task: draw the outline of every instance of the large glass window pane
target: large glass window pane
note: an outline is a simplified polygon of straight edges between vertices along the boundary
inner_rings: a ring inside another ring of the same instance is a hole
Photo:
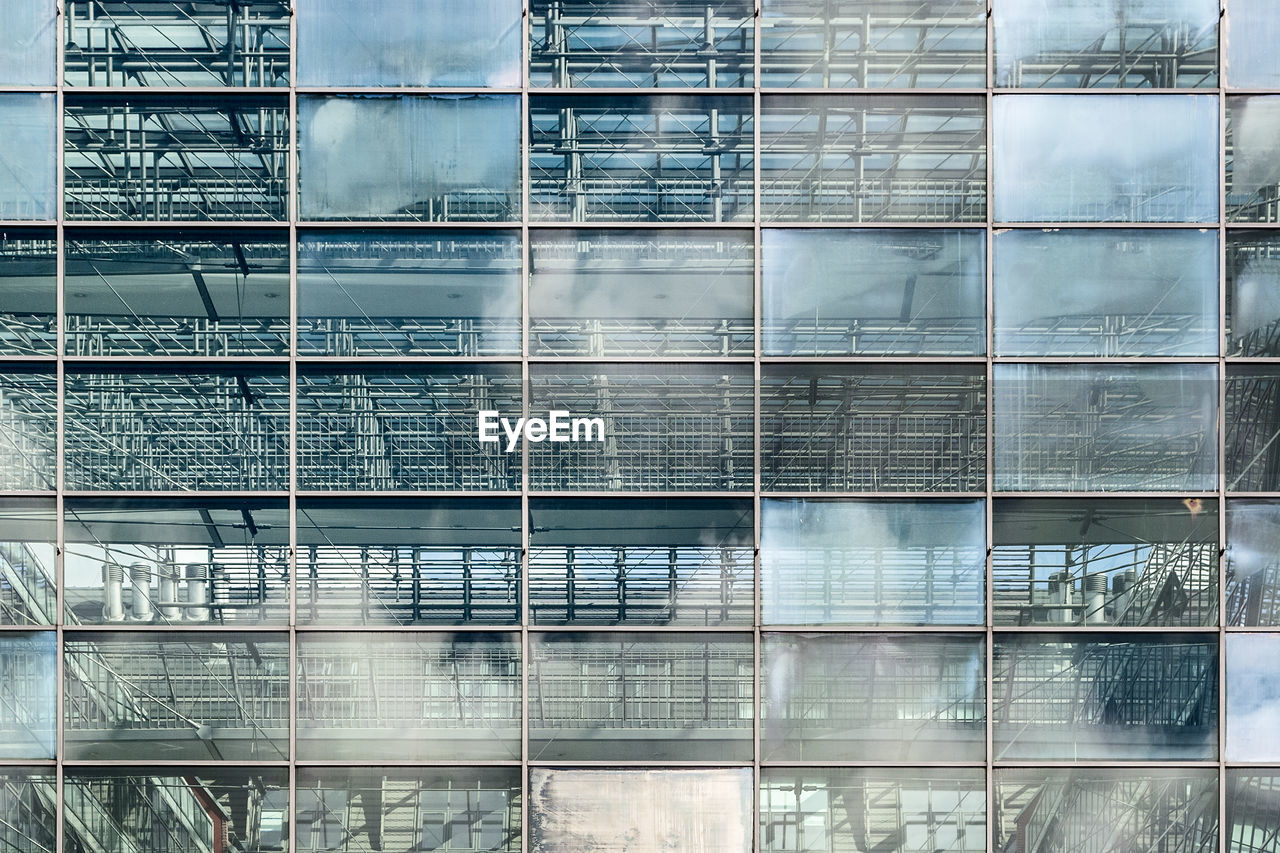
[[[571,769],[531,768],[530,773],[530,853],[615,853],[664,850],[713,851],[720,853],[746,853],[752,849],[752,774],[750,769]]]
[[[57,380],[53,366],[5,364],[0,376],[0,433],[5,437],[0,443],[0,490],[54,490],[56,477]]]
[[[298,174],[300,215],[303,219],[338,220],[500,221],[520,218],[520,99],[513,95],[354,95],[350,96],[303,96],[299,98]],[[381,23],[393,19],[365,14]]]
[[[754,28],[753,5],[747,0],[620,0],[532,0],[530,7],[530,77],[532,86],[577,87],[750,87],[752,83]]]
[[[1226,533],[1226,624],[1241,626],[1280,626],[1280,501],[1234,499],[1227,502]]]
[[[52,93],[8,93],[0,95],[0,124],[5,130],[5,143],[0,149],[0,220],[52,220],[57,216],[56,190],[56,133],[57,111],[55,97]]]
[[[984,87],[986,83],[986,8],[981,0],[794,0],[767,0],[763,3],[761,55],[763,86],[771,87],[840,88],[911,88]]]
[[[15,853],[53,853],[56,849],[56,779],[52,768],[5,767],[0,773],[0,846]]]
[[[484,443],[479,440],[479,411],[496,411],[514,420],[519,417],[522,402],[519,366],[507,365],[460,365],[394,369],[308,365],[299,370],[297,396],[298,488],[318,491],[377,490],[519,489],[521,453],[505,452],[506,440]]]
[[[1273,0],[1231,0],[1225,5],[1224,61],[1227,83],[1232,88],[1256,87],[1261,88],[1280,87],[1280,53],[1273,48],[1280,39],[1280,19],[1276,18]]]
[[[1280,426],[1280,367],[1270,364],[1253,366],[1233,365],[1227,368],[1225,399],[1226,403],[1226,432],[1225,443],[1226,488],[1233,491],[1280,491],[1280,444],[1274,440]]]
[[[1247,96],[1227,98],[1226,169],[1226,214],[1229,222],[1275,222],[1280,220],[1280,168],[1278,164],[1276,140],[1280,132],[1280,96]]]
[[[766,355],[858,356],[873,355],[982,355],[985,351],[985,240],[982,232],[946,230],[842,230],[766,229],[762,233],[763,342]]]
[[[1231,761],[1280,761],[1280,745],[1275,738],[1280,727],[1280,667],[1276,664],[1280,657],[1280,633],[1256,634],[1234,633],[1226,636],[1226,760]]]
[[[995,760],[1074,761],[1103,760],[1212,760],[1217,756],[1218,650],[1216,635],[1145,633],[1141,635],[1087,634],[1026,634],[998,635],[995,641],[992,685]]]
[[[761,480],[765,491],[841,491],[978,492],[985,487],[986,402],[984,369],[979,365],[829,365],[764,365],[761,392]]]
[[[0,355],[52,355],[56,352],[57,249],[54,231],[29,229],[7,229],[0,233]]]
[[[529,758],[533,760],[687,760],[750,761],[753,751],[753,645],[751,635],[716,633],[624,633],[530,634]]]
[[[65,556],[63,570],[64,596],[68,621],[79,624],[149,624],[175,626],[191,623],[220,625],[285,624],[289,621],[289,527],[286,501],[197,499],[84,499],[67,502],[64,511]]]
[[[1254,769],[1227,769],[1225,779],[1226,791],[1226,825],[1228,853],[1269,853],[1275,846],[1276,839],[1280,837],[1280,768],[1258,768]]]
[[[299,760],[507,760],[520,758],[521,675],[519,635],[480,633],[367,633],[339,635],[302,634],[298,637],[296,735]]]
[[[266,370],[268,366],[196,366],[185,368],[129,368],[117,372],[98,369],[67,371],[65,394],[66,487],[75,490],[178,491],[212,490],[227,491],[284,490],[288,485],[289,398],[287,372]]]
[[[675,491],[742,490],[752,484],[753,416],[752,374],[749,367],[735,365],[651,364],[604,364],[581,367],[534,365],[531,369],[531,411],[540,418],[553,411],[568,412],[567,418],[588,420],[577,441],[545,441],[529,444],[531,486],[536,489],[556,490],[571,489]]]
[[[74,231],[67,234],[64,289],[66,354],[80,356],[214,356],[287,355],[289,351],[289,264],[286,233],[261,231],[139,232],[135,229],[126,232]]]
[[[1001,153],[993,162],[993,199],[995,218],[1001,222],[1041,221],[1212,222],[1218,219],[1218,98],[1186,95],[1003,95],[994,99],[994,147]]]
[[[298,500],[297,519],[298,558],[297,619],[303,623],[336,625],[489,624],[519,623],[521,610],[520,504],[518,499],[454,498],[443,499],[305,498]]]
[[[810,95],[802,96],[765,96],[761,106],[761,216],[770,221],[934,222],[983,221],[986,216],[986,111],[981,97],[896,95]]]
[[[1265,230],[1229,230],[1226,237],[1227,356],[1280,356],[1280,232]]]
[[[985,518],[983,501],[842,501],[803,499],[766,499],[761,502],[760,550],[762,619],[765,624],[949,625],[984,622]]]
[[[995,489],[1016,491],[1083,490],[1106,491],[1140,490],[1161,491],[1208,490],[1216,488],[1217,370],[1213,365],[996,364],[993,376]]]
[[[4,579],[0,586],[0,625],[50,625],[56,620],[56,508],[52,498],[0,498],[0,571]]]
[[[766,634],[763,641],[761,683],[762,694],[761,759],[771,761],[982,761],[985,751],[984,637],[977,635],[881,634]]]
[[[1216,502],[1202,499],[1118,499],[1090,500],[1046,499],[997,499],[994,506],[993,543],[994,622],[998,625],[1043,625],[1208,626],[1218,622],[1218,515]]]
[[[521,82],[521,6],[519,0],[470,0],[464,4],[446,0],[379,0],[376,13],[360,0],[298,0],[297,9],[299,82],[307,86],[475,86],[516,87]]]
[[[753,352],[753,238],[749,232],[709,230],[612,230],[532,231],[530,297],[531,353],[537,355],[612,357],[623,356],[750,356]]]
[[[305,355],[358,356],[479,356],[519,354],[521,319],[521,250],[519,233],[508,231],[316,231],[303,231],[298,242],[299,353]]]
[[[541,624],[751,625],[754,621],[753,523],[749,500],[663,499],[534,498],[530,503],[530,621]]]
[[[1001,230],[994,237],[994,295],[995,353],[1004,356],[1210,356],[1218,354],[1218,240],[1214,231],[1108,229],[1054,230]]]
[[[57,637],[53,631],[39,632],[0,632],[0,752],[0,758],[53,759],[55,754],[56,684],[56,661]]]
[[[56,78],[56,56],[57,10],[56,0],[11,0],[5,7],[5,33],[0,42],[0,86],[53,86]]]
[[[69,760],[285,760],[289,753],[289,641],[285,634],[153,632],[98,632],[67,635],[64,648],[63,747]]]
[[[1217,86],[1218,0],[1006,0],[993,5],[995,46],[995,86],[1002,87],[1107,88],[1150,88],[1211,87]]]
[[[986,803],[984,775],[981,769],[807,768],[765,768],[760,783],[760,828],[762,853],[829,853],[833,850],[867,850],[900,853],[911,851],[948,851],[952,853],[983,853],[986,849]]]

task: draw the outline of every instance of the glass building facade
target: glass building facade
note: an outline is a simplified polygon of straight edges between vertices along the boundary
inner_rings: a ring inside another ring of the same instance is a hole
[[[1280,852],[1280,10],[1259,0],[6,0],[0,53],[0,847],[24,853],[373,853],[401,851],[816,853]],[[561,411],[601,421],[601,435],[579,442],[481,440],[480,412],[516,419]]]

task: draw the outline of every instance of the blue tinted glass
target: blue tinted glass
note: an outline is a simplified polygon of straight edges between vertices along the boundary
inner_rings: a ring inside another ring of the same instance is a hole
[[[57,214],[56,193],[56,129],[57,113],[55,95],[46,93],[7,93],[0,96],[0,127],[4,128],[4,144],[0,148],[0,220],[53,220]]]
[[[3,34],[0,38],[0,86],[51,86],[55,84],[57,12],[55,0],[9,0],[5,4],[4,13],[5,17]]]

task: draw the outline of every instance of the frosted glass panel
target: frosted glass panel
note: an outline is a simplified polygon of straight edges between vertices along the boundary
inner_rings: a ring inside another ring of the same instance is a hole
[[[4,130],[3,143],[0,147],[0,219],[17,220],[50,220],[56,217],[56,128],[57,112],[54,94],[13,93],[0,95],[0,126]]]
[[[0,85],[33,86],[52,86],[55,82],[56,50],[55,39],[57,17],[54,0],[8,0],[4,5],[4,27],[0,37]]]
[[[1225,52],[1224,63],[1228,86],[1235,88],[1243,87],[1280,88],[1280,52],[1275,48],[1280,42],[1280,18],[1276,14],[1275,0],[1231,0],[1226,6],[1224,46]]]

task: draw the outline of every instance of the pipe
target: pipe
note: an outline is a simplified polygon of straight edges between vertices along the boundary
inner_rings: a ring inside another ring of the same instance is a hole
[[[209,567],[202,564],[188,564],[185,571],[186,581],[186,619],[194,621],[208,621],[210,611],[208,606],[209,600]]]
[[[1106,604],[1108,581],[1106,574],[1098,573],[1084,577],[1084,624],[1107,624]]]
[[[102,612],[102,619],[107,622],[116,622],[123,621],[125,617],[122,590],[124,570],[122,566],[113,562],[103,563],[102,569],[104,588],[104,600]]]
[[[151,570],[148,564],[139,562],[133,564],[130,568],[130,577],[132,588],[132,618],[136,621],[150,622],[154,618],[153,603],[151,593]]]
[[[182,609],[175,604],[178,600],[178,567],[171,563],[164,563],[159,566],[158,579],[159,614],[167,622],[175,622],[180,620],[182,616]]]

